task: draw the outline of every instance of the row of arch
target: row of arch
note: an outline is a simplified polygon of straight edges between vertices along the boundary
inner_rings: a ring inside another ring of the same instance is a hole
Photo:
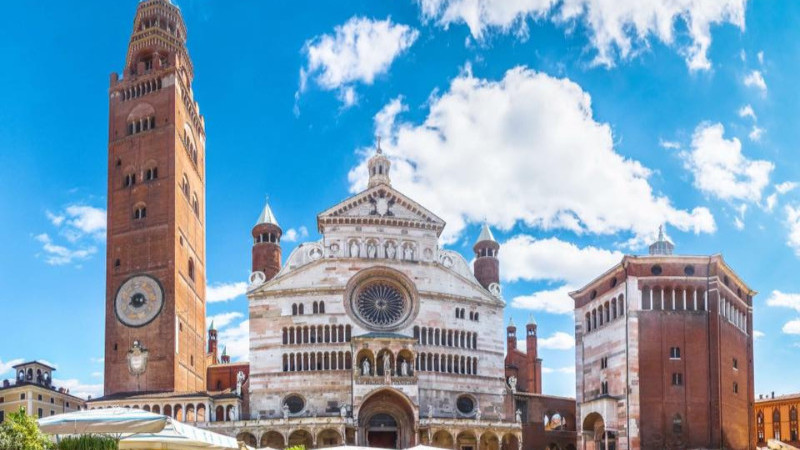
[[[155,78],[149,80],[143,81],[136,85],[127,88],[121,91],[121,95],[122,101],[125,101],[143,96],[161,89],[162,87],[162,83],[161,78]]]
[[[324,301],[314,301],[312,304],[312,314],[325,314],[325,305]],[[293,303],[292,306],[292,316],[299,315],[305,315],[305,308],[303,303]]]
[[[127,134],[132,135],[136,134],[156,128],[156,120],[154,116],[148,116],[144,117],[130,121],[127,125]]]
[[[312,371],[345,370],[352,369],[352,353],[341,351],[337,352],[302,352],[283,354],[283,372]]]
[[[451,347],[458,348],[477,349],[477,333],[458,330],[453,330],[434,328],[422,327],[414,326],[414,338],[422,345]]]
[[[276,233],[262,233],[255,237],[254,238],[254,244],[263,243],[273,243],[280,244],[280,235]]]
[[[185,197],[190,204],[195,215],[199,218],[200,213],[199,210],[199,203],[198,198],[195,191],[190,193],[191,189],[188,177],[184,172],[181,183],[181,189]]]
[[[358,367],[359,373],[363,376],[383,376],[390,374],[398,376],[412,376],[415,357],[411,351],[407,349],[402,349],[395,355],[392,351],[387,348],[383,348],[375,354],[370,349],[366,348],[360,350],[357,355]],[[389,373],[387,374],[387,368]]]
[[[284,327],[282,330],[282,341],[284,345],[299,344],[328,343],[336,343],[349,342],[351,338],[352,329],[350,325],[321,325],[311,326]]]
[[[451,373],[465,375],[478,375],[478,358],[469,356],[438,354],[433,354],[424,352],[417,355],[416,366],[417,370],[422,371],[447,373]]]
[[[772,412],[772,434],[770,439],[783,440],[783,441],[796,442],[800,437],[798,434],[798,414],[796,406],[792,406],[789,410],[789,436],[782,436],[781,431],[781,416],[780,407],[775,407]],[[765,434],[764,410],[758,412],[756,416],[757,434],[758,442],[762,443],[766,441]]]
[[[207,405],[203,403],[192,404],[194,403],[182,404],[178,404],[146,404],[140,405],[136,404],[122,406],[127,409],[139,409],[148,412],[152,412],[156,414],[163,414],[181,422],[191,423],[212,421],[217,422],[233,421],[237,419],[234,405],[220,405],[213,409],[214,413],[211,417],[207,417]],[[109,409],[117,406],[101,406],[97,407],[89,407],[90,410],[99,409]]]
[[[660,287],[644,287],[642,290],[642,310],[649,310],[693,311],[708,311],[708,299],[706,291],[701,288],[691,289]]]
[[[455,315],[456,319],[465,319],[466,312],[465,308],[456,308],[455,311]],[[469,320],[474,321],[479,321],[479,313],[474,311],[470,311],[469,314]]]
[[[375,239],[368,239],[362,243],[359,239],[351,238],[347,243],[347,247],[345,250],[348,256],[352,258],[366,258],[373,259],[377,258],[394,259],[411,261],[415,260],[416,250],[416,245],[412,242],[408,242],[398,243],[393,240],[388,240],[381,242]]]
[[[197,157],[198,153],[195,145],[193,141],[190,137],[189,132],[186,128],[188,128],[188,124],[184,129],[184,133],[182,137],[182,142],[189,156],[196,166],[197,162]]]
[[[144,181],[150,181],[158,179],[158,167],[153,165],[145,170],[144,177]],[[134,172],[125,175],[123,185],[123,187],[131,187],[135,185],[137,181],[137,174]]]
[[[733,325],[738,329],[746,334],[747,332],[747,314],[739,309],[735,304],[721,295],[720,302],[720,314],[728,320]]]
[[[181,90],[182,98],[185,108],[189,114],[196,129],[201,133],[203,133],[200,121],[199,120],[198,115],[195,109],[195,106],[193,101],[186,92],[185,88]],[[197,163],[195,152],[193,160]],[[192,142],[188,138],[186,142]]]
[[[262,448],[266,447],[270,448],[281,449],[288,447],[305,447],[306,449],[324,447],[338,446],[343,444],[343,438],[340,432],[331,428],[327,428],[316,434],[316,440],[309,430],[301,429],[295,430],[288,434],[288,438],[281,433],[273,430],[263,433],[260,439],[250,432],[245,431],[238,434],[235,439],[255,448]]]
[[[618,318],[624,317],[625,313],[624,297],[621,293],[620,297],[615,297],[586,313],[585,317],[587,333],[596,329]]]

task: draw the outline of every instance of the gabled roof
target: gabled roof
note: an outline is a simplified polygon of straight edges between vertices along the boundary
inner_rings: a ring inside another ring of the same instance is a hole
[[[318,228],[321,233],[325,224],[378,224],[382,225],[412,227],[434,230],[439,237],[445,225],[445,221],[415,201],[388,185],[380,184],[350,197],[317,215]]]

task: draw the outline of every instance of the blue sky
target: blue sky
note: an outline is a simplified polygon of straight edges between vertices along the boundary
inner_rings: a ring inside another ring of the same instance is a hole
[[[567,290],[581,285],[619,260],[622,253],[642,253],[662,221],[681,254],[723,253],[727,262],[759,293],[755,300],[756,393],[799,391],[800,381],[780,375],[783,363],[800,355],[800,280],[793,271],[800,255],[800,195],[797,149],[800,109],[795,75],[800,71],[800,3],[788,1],[705,0],[629,2],[560,0],[522,6],[485,0],[282,2],[178,0],[188,27],[190,52],[196,72],[194,91],[207,125],[207,277],[210,282],[208,314],[214,316],[234,358],[246,358],[247,303],[241,292],[250,267],[250,230],[267,194],[285,233],[284,256],[300,241],[317,239],[315,215],[365,185],[364,159],[378,134],[393,163],[393,184],[449,221],[443,244],[471,258],[471,245],[485,217],[500,240],[506,314],[522,325],[532,312],[539,323],[546,393],[574,396],[572,318]],[[80,394],[102,391],[108,74],[122,69],[136,2],[42,2],[33,8],[23,2],[11,2],[0,19],[3,98],[0,107],[0,199],[2,246],[0,257],[0,309],[5,327],[0,344],[0,377],[11,377],[8,367],[21,359],[43,359],[57,364],[58,381]]]

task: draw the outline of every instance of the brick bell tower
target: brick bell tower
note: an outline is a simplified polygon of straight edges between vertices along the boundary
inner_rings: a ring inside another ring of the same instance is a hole
[[[479,236],[473,248],[475,255],[474,268],[474,275],[483,287],[488,289],[491,284],[495,283],[499,283],[499,264],[498,253],[500,248],[499,244],[494,238],[488,224],[484,223]]]
[[[267,202],[252,230],[252,236],[254,240],[252,251],[252,272],[263,272],[266,277],[266,281],[270,280],[280,271],[282,262],[280,239],[282,235],[282,230],[279,225],[276,218]]]
[[[206,388],[205,303],[205,124],[192,93],[193,67],[186,48],[186,28],[179,9],[168,0],[146,0],[138,3],[123,74],[111,74],[109,93],[108,206],[105,346],[105,394],[163,391],[200,391]]]

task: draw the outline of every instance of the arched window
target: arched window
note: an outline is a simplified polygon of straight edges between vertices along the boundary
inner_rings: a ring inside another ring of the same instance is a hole
[[[143,219],[146,217],[147,209],[146,211],[146,206],[143,204],[138,204],[134,209],[133,214],[133,218],[137,220],[139,219]]]
[[[322,300],[319,304],[319,312],[320,314],[324,314],[325,312],[325,305],[323,301]]]
[[[145,175],[145,179],[146,181],[150,181],[154,180],[158,178],[158,171],[157,167],[151,167],[146,170]]]
[[[195,280],[195,270],[193,258],[190,257],[188,261],[188,275],[191,280]]]
[[[298,311],[297,304],[292,304],[292,315],[297,315],[298,313]]]
[[[304,306],[301,302],[298,307],[298,313],[299,315],[303,315],[304,313]]]
[[[673,420],[673,432],[674,434],[678,434],[682,433],[682,418],[679,413],[674,415]]]
[[[182,190],[185,196],[188,198],[190,194],[190,187],[187,175],[183,173],[182,182]]]
[[[312,304],[312,312],[313,314],[317,314],[319,311],[318,306],[318,302],[314,301]]]
[[[773,412],[773,438],[779,441],[781,437],[780,430],[780,422],[781,420],[779,408],[775,408]]]
[[[196,216],[199,216],[199,203],[195,192],[192,195],[192,207],[194,212]]]
[[[790,441],[798,441],[798,429],[797,410],[795,406],[792,406],[789,413],[790,417]]]

